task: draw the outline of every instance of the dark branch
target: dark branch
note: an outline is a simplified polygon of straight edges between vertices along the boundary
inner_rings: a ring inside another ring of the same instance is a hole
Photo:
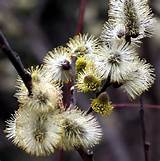
[[[144,151],[144,155],[145,161],[149,161],[149,149],[150,145],[146,140],[146,131],[145,126],[144,111],[143,98],[141,95],[140,100],[140,111],[139,112],[140,116],[140,120],[142,132],[142,138]]]
[[[93,154],[94,153],[89,154],[83,150],[81,149],[79,149],[77,150],[79,154],[83,160],[84,161],[94,161]]]
[[[7,55],[9,59],[17,71],[19,75],[22,79],[27,89],[28,89],[29,95],[31,95],[32,91],[31,75],[25,70],[20,58],[17,53],[13,51],[13,50],[10,46],[4,35],[3,35],[1,31],[0,32],[0,48],[3,53]]]

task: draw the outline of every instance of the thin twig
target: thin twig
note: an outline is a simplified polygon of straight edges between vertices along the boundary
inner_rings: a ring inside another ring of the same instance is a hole
[[[144,151],[144,155],[145,161],[149,161],[149,154],[148,156],[149,152],[149,147],[150,147],[148,142],[146,140],[146,131],[145,124],[144,113],[143,98],[141,95],[140,100],[140,111],[139,112],[140,116],[140,120],[142,132],[142,138]]]
[[[81,33],[83,29],[84,16],[87,2],[87,0],[80,0],[80,5],[79,16],[77,25],[76,34]]]
[[[31,76],[25,69],[18,54],[11,48],[7,40],[1,31],[0,32],[0,48],[3,53],[7,55],[9,59],[15,68],[25,85],[28,90],[30,96],[32,93],[32,83],[31,78],[32,80]]]
[[[113,104],[113,106],[115,109],[122,108],[129,108],[127,107],[131,108],[135,108],[139,106],[139,104],[134,104],[130,103],[130,104],[123,103],[121,104]],[[143,104],[143,107],[146,108],[154,108],[152,109],[156,108],[154,109],[158,108],[156,109],[160,108],[160,105],[147,104]]]

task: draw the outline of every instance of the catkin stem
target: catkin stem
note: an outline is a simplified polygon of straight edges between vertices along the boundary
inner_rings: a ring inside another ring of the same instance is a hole
[[[25,69],[18,54],[11,48],[7,40],[1,31],[0,32],[0,48],[3,53],[7,55],[7,56],[15,68],[19,75],[22,79],[25,85],[28,90],[30,96],[32,93],[32,83],[31,78],[32,80],[31,76]]]

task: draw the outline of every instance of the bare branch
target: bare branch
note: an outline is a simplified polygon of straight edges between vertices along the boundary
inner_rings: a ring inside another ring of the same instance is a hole
[[[9,59],[17,71],[19,75],[22,79],[27,89],[28,89],[29,95],[31,95],[32,91],[32,85],[31,78],[32,80],[31,76],[25,69],[18,54],[11,48],[7,40],[1,31],[0,32],[0,48],[3,53],[7,55]]]

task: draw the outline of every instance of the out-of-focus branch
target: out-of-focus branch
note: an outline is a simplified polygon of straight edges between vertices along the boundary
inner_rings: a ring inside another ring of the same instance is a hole
[[[140,100],[140,111],[139,112],[140,116],[140,120],[142,132],[142,138],[144,151],[144,155],[145,161],[149,161],[149,149],[150,145],[146,140],[146,130],[145,125],[144,110],[143,102],[143,98],[141,95]]]
[[[18,54],[15,52],[14,51],[10,46],[7,40],[1,31],[0,32],[0,49],[3,53],[7,55],[9,59],[17,71],[19,75],[22,79],[25,85],[28,90],[30,96],[32,93],[32,83],[31,78],[32,80],[31,76],[25,69]]]
[[[82,32],[83,28],[84,16],[87,2],[87,0],[80,0],[80,4],[79,15],[77,26],[76,33],[77,34]]]

